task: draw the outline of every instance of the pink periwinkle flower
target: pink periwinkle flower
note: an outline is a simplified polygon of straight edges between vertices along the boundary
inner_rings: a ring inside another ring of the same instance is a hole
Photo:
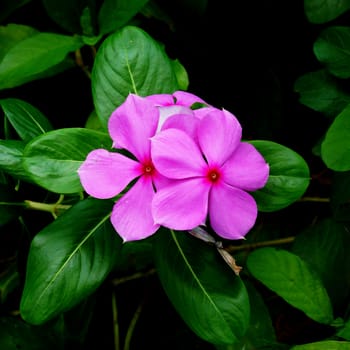
[[[135,160],[116,152],[111,152],[104,149],[97,149],[89,153],[87,157],[78,170],[83,189],[91,196],[101,199],[113,198],[122,192],[136,178],[134,185],[115,203],[111,216],[111,221],[114,227],[124,241],[129,241],[143,239],[153,234],[159,228],[159,224],[154,223],[151,210],[151,204],[157,187],[164,179],[155,168],[151,158],[150,138],[155,135],[158,126],[159,116],[159,111],[153,102],[144,98],[130,94],[122,105],[113,112],[109,120],[108,129],[113,142],[113,147],[117,149],[124,149],[128,151],[134,156]]]
[[[250,192],[260,189],[266,184],[269,174],[269,166],[259,152],[250,144],[241,141],[242,129],[237,119],[229,111],[212,108],[206,108],[200,119],[196,128],[196,140],[183,130],[172,128],[165,129],[151,138],[153,164],[162,175],[174,180],[158,190],[153,199],[152,212],[156,224],[177,230],[188,230],[205,223],[208,216],[211,226],[217,234],[226,239],[241,239],[254,226],[257,216],[257,205]]]

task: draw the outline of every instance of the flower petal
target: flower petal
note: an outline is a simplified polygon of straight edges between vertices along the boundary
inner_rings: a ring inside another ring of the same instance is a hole
[[[222,182],[221,183],[213,187],[210,193],[209,200],[209,213],[210,223],[214,231],[220,236],[226,239],[242,239],[254,225],[257,217],[257,206],[255,201],[251,195],[239,189],[230,186]]]
[[[164,123],[161,130],[165,130],[171,128],[182,130],[188,134],[192,139],[196,140],[197,138],[197,128],[199,124],[199,118],[190,115],[184,114],[176,114],[178,115],[173,115],[168,118]]]
[[[230,113],[224,110],[220,110],[212,108],[210,112],[202,118],[198,128],[198,140],[201,148],[210,166],[213,164],[220,166],[223,164],[232,153],[238,145],[241,139],[242,133],[242,129],[237,119]]]
[[[174,93],[173,94],[176,100],[176,104],[179,105],[191,107],[194,103],[200,103],[207,104],[206,102],[197,96],[188,92],[179,90]]]
[[[269,167],[262,155],[258,152],[254,146],[248,143],[244,143],[242,142],[222,167],[223,179],[224,181],[232,186],[249,191],[255,191],[265,186],[269,176]]]
[[[137,159],[142,162],[145,158],[149,157],[150,147],[149,138],[153,136],[157,129],[159,117],[159,113],[158,109],[151,101],[130,93],[124,103],[113,112],[109,120],[108,126],[109,132],[113,140],[113,147],[126,149],[136,156]]]
[[[167,129],[152,137],[151,142],[151,153],[154,166],[161,174],[172,179],[180,179],[198,176],[202,176],[204,171],[202,170],[207,167],[207,166],[197,145],[184,131],[175,129]]]
[[[141,175],[140,165],[135,161],[124,156],[118,153],[109,152],[104,149],[98,149],[89,153],[86,159],[79,168],[78,171],[81,183],[85,191],[90,195],[96,198],[102,199],[111,198],[118,194],[135,178]]]
[[[171,117],[175,115],[182,115],[193,116],[193,112],[190,108],[182,106],[174,105],[170,106],[162,107],[157,107],[159,108],[159,112],[160,114],[158,127],[157,132],[161,130],[162,129],[165,122]]]
[[[156,192],[152,205],[152,211],[155,222],[171,229],[180,230],[187,230],[203,224],[206,218],[208,205],[208,197],[210,186],[205,184],[203,180],[199,178],[181,181],[177,181],[170,185]]]
[[[118,233],[122,238],[124,242],[129,241],[140,240],[150,236],[156,232],[160,225],[155,224],[152,215],[151,208],[151,204],[155,194],[153,188],[151,178],[149,177],[141,176],[130,190],[119,200],[118,200],[114,206],[111,217],[111,222]]]

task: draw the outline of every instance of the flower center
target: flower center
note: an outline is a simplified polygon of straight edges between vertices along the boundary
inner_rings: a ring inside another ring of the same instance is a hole
[[[212,168],[208,170],[207,175],[207,179],[212,183],[216,183],[220,178],[220,174],[221,176],[219,169],[215,168]]]
[[[155,168],[152,162],[150,161],[147,162],[142,165],[142,169],[143,175],[150,176],[152,176],[154,174]]]

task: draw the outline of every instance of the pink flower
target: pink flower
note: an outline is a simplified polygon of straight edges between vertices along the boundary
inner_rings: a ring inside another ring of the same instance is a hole
[[[151,205],[155,192],[154,188],[158,186],[164,179],[155,168],[152,161],[150,150],[150,138],[155,135],[158,126],[159,116],[159,111],[152,101],[130,94],[122,105],[113,112],[109,120],[108,129],[113,142],[114,148],[127,150],[134,156],[135,160],[116,152],[110,152],[104,149],[96,149],[90,153],[80,167],[78,171],[83,188],[91,196],[102,199],[113,198],[122,192],[136,178],[134,185],[115,203],[111,216],[111,221],[118,234],[126,241],[138,240],[150,236],[159,228],[159,224],[155,224],[151,212]]]
[[[157,191],[152,204],[152,210],[155,223],[176,230],[188,230],[205,223],[208,214],[210,224],[216,233],[225,239],[241,239],[254,226],[257,215],[257,206],[255,200],[248,192],[257,190],[266,184],[269,174],[269,166],[257,150],[250,144],[241,142],[242,131],[239,122],[230,112],[213,108],[209,108],[201,112],[196,131],[196,139],[191,138],[189,134],[180,129],[170,128],[160,132],[151,139],[152,146],[151,150],[153,162],[158,171],[163,175],[174,180]]]

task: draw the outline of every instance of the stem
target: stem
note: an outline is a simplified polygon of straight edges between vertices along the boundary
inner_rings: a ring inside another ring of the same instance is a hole
[[[153,268],[146,272],[139,272],[132,275],[116,279],[112,279],[111,282],[114,286],[118,286],[119,285],[136,279],[143,278],[155,274],[156,270]]]
[[[330,198],[314,197],[303,197],[298,200],[301,202],[313,202],[328,203],[330,202]]]
[[[30,200],[26,200],[24,201],[24,205],[26,205],[27,209],[37,210],[41,211],[45,211],[50,213],[55,217],[53,218],[57,218],[57,212],[60,210],[66,210],[68,209],[72,206],[70,205],[59,204],[62,200],[62,197],[60,197],[59,201],[56,203],[50,204],[32,201]]]
[[[131,320],[126,334],[124,346],[123,350],[129,350],[132,336],[134,330],[137,322],[140,316],[142,309],[144,305],[144,299],[139,305],[135,312],[133,317],[132,320]]]
[[[266,241],[248,244],[244,244],[240,246],[229,246],[226,250],[229,252],[234,252],[246,250],[252,250],[260,247],[271,246],[286,244],[293,242],[295,238],[296,237],[292,236],[290,237],[289,237],[273,240]]]
[[[90,80],[91,78],[91,73],[88,68],[85,64],[82,56],[81,51],[80,49],[79,49],[75,51],[75,57],[76,63],[83,71],[87,76]]]
[[[114,291],[112,291],[112,308],[113,322],[113,326],[114,344],[115,350],[120,350],[119,330],[118,315],[116,299],[116,296]]]

